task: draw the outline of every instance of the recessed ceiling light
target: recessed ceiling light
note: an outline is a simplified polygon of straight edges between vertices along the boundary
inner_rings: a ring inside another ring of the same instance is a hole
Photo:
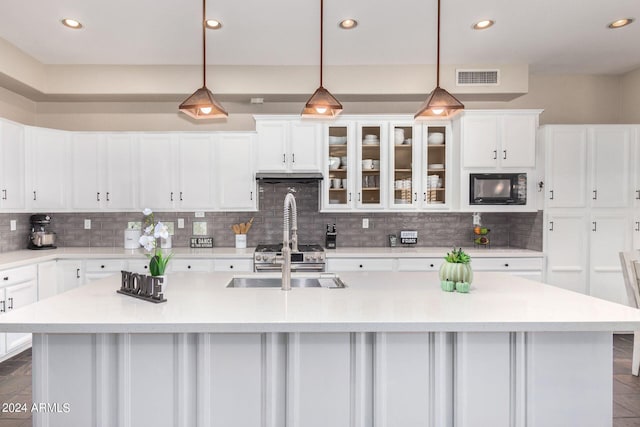
[[[69,18],[65,18],[61,20],[62,24],[69,28],[74,29],[79,29],[83,27],[81,23],[78,21],[74,19]]]
[[[216,30],[221,28],[222,27],[222,23],[220,21],[213,19],[209,19],[205,21],[205,25],[207,28]]]
[[[344,19],[339,23],[339,27],[343,29],[351,29],[355,28],[358,24],[358,22],[356,20],[352,19]]]
[[[476,30],[481,30],[486,29],[494,25],[495,21],[491,20],[481,20],[473,25],[472,28]]]
[[[633,18],[623,18],[625,19],[620,19],[612,22],[608,24],[608,28],[614,29],[623,27],[628,25],[635,21],[634,20]]]

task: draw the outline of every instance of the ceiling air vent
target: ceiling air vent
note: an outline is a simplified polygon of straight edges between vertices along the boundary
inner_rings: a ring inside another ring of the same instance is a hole
[[[456,70],[456,81],[458,86],[495,86],[499,85],[499,70],[495,69],[493,70]]]

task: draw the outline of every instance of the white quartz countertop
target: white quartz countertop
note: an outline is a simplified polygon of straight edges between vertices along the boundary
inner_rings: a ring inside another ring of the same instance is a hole
[[[286,292],[276,288],[225,288],[233,274],[188,272],[169,275],[165,303],[155,304],[116,293],[120,285],[120,276],[113,276],[16,310],[0,316],[0,331],[50,333],[152,333],[263,332],[470,331],[607,331],[640,329],[640,310],[628,307],[501,273],[477,272],[470,294],[442,292],[436,273],[380,273],[357,272],[339,274],[349,287],[344,289],[300,288]]]
[[[80,247],[71,247],[46,250],[24,250],[0,253],[0,269],[7,269],[40,262],[59,259],[125,259],[146,258],[145,251],[141,249],[134,250],[118,248]],[[363,247],[342,248],[325,250],[326,258],[345,258],[364,257],[375,258],[392,257],[396,258],[427,257],[443,257],[453,248],[447,247],[398,247],[394,248],[386,247],[367,248]],[[254,247],[243,249],[238,249],[227,247],[218,247],[212,249],[170,248],[175,259],[187,259],[200,258],[207,259],[242,258],[253,259]],[[484,258],[501,257],[543,257],[543,252],[513,248],[484,249],[464,248],[472,257]]]

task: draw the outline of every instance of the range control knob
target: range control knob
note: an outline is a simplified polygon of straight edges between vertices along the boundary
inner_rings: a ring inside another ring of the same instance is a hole
[[[312,256],[310,255],[306,255],[305,260],[308,261],[312,260]]]
[[[256,255],[255,258],[256,261],[262,261],[263,258],[262,255]]]

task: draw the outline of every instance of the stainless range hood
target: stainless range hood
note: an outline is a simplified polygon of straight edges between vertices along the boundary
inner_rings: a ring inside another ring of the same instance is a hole
[[[314,183],[323,180],[323,175],[319,172],[295,172],[291,173],[281,172],[260,172],[256,174],[256,180],[260,181],[260,183],[268,183],[272,184],[279,183]]]

